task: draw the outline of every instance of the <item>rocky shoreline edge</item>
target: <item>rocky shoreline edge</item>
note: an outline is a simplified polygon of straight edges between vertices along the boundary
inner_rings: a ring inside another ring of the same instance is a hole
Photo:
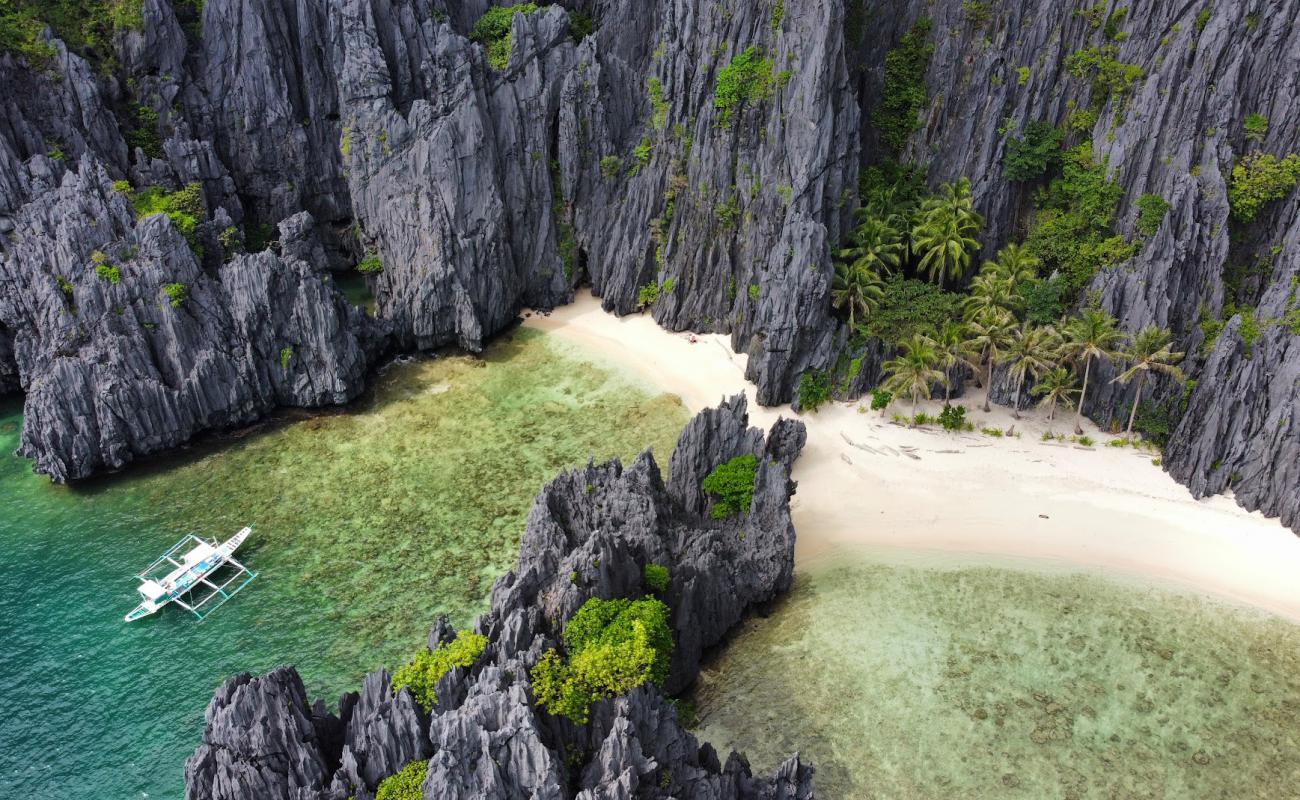
[[[666,482],[652,453],[646,450],[625,468],[616,460],[562,473],[539,492],[528,520],[516,566],[493,586],[491,608],[472,627],[487,643],[471,667],[453,667],[436,682],[436,704],[427,712],[406,686],[393,693],[391,675],[383,668],[366,676],[360,691],[345,693],[332,714],[319,699],[309,704],[301,678],[291,666],[259,676],[236,675],[219,688],[207,709],[203,741],[185,765],[186,800],[293,798],[297,800],[371,800],[382,781],[412,762],[428,761],[420,792],[423,798],[583,798],[658,797],[772,800],[813,798],[813,769],[794,754],[771,775],[754,776],[742,754],[719,755],[684,729],[673,699],[695,681],[705,651],[721,643],[741,619],[788,590],[793,576],[795,531],[790,517],[791,470],[805,443],[805,428],[799,421],[780,419],[767,434],[749,425],[746,400],[740,395],[695,416],[678,439]],[[621,696],[595,701],[584,724],[541,710],[528,675],[547,650],[559,646],[566,623],[588,600],[645,596],[645,565],[665,567],[670,578],[658,595],[667,608],[675,644],[662,688],[644,684]],[[715,467],[749,455],[755,462],[752,502],[746,512],[718,520],[701,485]],[[429,635],[430,650],[451,642],[456,633],[440,618]]]

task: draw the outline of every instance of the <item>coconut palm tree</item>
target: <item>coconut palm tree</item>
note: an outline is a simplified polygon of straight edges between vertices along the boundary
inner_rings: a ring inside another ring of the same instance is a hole
[[[1069,402],[1070,398],[1079,392],[1075,385],[1076,378],[1073,372],[1065,367],[1055,367],[1047,372],[1036,385],[1032,387],[1031,393],[1042,395],[1039,405],[1048,409],[1048,432],[1051,432],[1055,412],[1060,404]]]
[[[900,233],[888,220],[864,214],[862,221],[851,233],[851,245],[836,254],[840,259],[850,262],[856,267],[865,268],[877,274],[884,274],[892,272],[898,268],[904,253],[905,247]]]
[[[842,262],[836,264],[831,296],[833,306],[838,309],[847,308],[850,331],[855,328],[856,317],[859,313],[865,317],[873,312],[883,297],[883,283],[877,273],[855,263]]]
[[[972,261],[972,254],[980,248],[976,239],[984,220],[973,208],[969,180],[963,176],[954,184],[943,184],[936,195],[926,200],[922,207],[912,232],[912,252],[920,258],[917,266],[918,272],[926,272],[931,280],[941,285],[945,279],[959,280],[966,274]]]
[[[990,411],[989,396],[991,389],[991,376],[993,365],[1001,360],[1003,352],[1010,343],[1015,324],[1014,319],[1010,313],[999,309],[978,316],[966,323],[965,349],[969,356],[971,364],[978,374],[981,369],[986,370],[984,382],[986,393],[983,409],[986,412]]]
[[[1102,309],[1086,308],[1079,317],[1071,320],[1065,325],[1062,357],[1076,363],[1083,361],[1083,383],[1079,396],[1074,421],[1075,435],[1082,435],[1081,417],[1088,387],[1091,363],[1094,358],[1109,361],[1119,356],[1118,351],[1123,337],[1117,326],[1116,319]]]
[[[1012,401],[1013,416],[1019,420],[1019,399],[1026,376],[1035,379],[1054,366],[1059,347],[1059,336],[1052,326],[1036,327],[1029,323],[1022,323],[1013,333],[1002,360],[1008,367],[1008,371],[1014,382]]]
[[[1184,375],[1175,363],[1183,358],[1185,353],[1171,351],[1169,346],[1174,336],[1170,330],[1148,325],[1136,333],[1122,357],[1132,365],[1112,381],[1127,384],[1136,377],[1138,381],[1125,436],[1130,439],[1139,404],[1144,381],[1147,373],[1152,371],[1171,376],[1180,381],[1184,380]]]
[[[941,285],[946,279],[959,280],[965,275],[972,261],[972,253],[978,250],[978,242],[975,238],[979,227],[965,224],[955,217],[930,218],[926,217],[913,229],[913,252],[920,257],[917,267],[918,272],[923,272],[937,285]]]
[[[962,302],[963,314],[968,320],[991,311],[1002,309],[1014,314],[1018,313],[1022,306],[1022,300],[1015,290],[1015,286],[1011,280],[995,272],[982,271],[970,284],[970,293]]]
[[[936,367],[938,358],[931,340],[921,335],[915,335],[910,339],[902,344],[899,356],[886,362],[882,366],[888,376],[881,386],[895,397],[910,396],[912,403],[912,417],[915,418],[917,402],[923,397],[927,399],[931,396],[930,385],[943,379],[943,375]]]
[[[944,406],[948,407],[951,394],[951,372],[957,366],[968,361],[969,357],[966,347],[964,325],[954,320],[948,320],[929,338],[936,354],[936,365],[943,372],[944,398]]]
[[[1016,243],[1010,243],[1000,250],[994,261],[986,262],[982,268],[981,273],[987,270],[1009,280],[1013,286],[1020,283],[1030,281],[1037,277],[1037,273],[1040,262],[1038,258],[1024,246]]]

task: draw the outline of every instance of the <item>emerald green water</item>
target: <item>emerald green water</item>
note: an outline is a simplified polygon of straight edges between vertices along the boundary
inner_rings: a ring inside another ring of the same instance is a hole
[[[403,662],[420,646],[435,615],[446,612],[461,625],[485,608],[492,580],[511,565],[535,491],[562,468],[654,447],[664,463],[687,415],[675,397],[656,395],[530,330],[491,347],[482,361],[457,357],[392,366],[376,378],[374,394],[346,412],[282,422],[75,489],[56,487],[30,473],[30,463],[9,455],[17,445],[21,418],[17,403],[0,406],[0,609],[4,634],[0,657],[0,796],[51,799],[181,797],[183,761],[200,740],[204,708],[214,688],[231,673],[296,663],[312,694],[332,702],[371,668]],[[120,620],[136,601],[132,576],[186,532],[225,537],[250,522],[256,533],[239,554],[260,576],[243,593],[200,624],[175,608],[128,626]]]
[[[815,764],[820,797],[934,800],[953,798],[1231,798],[1300,798],[1300,626],[1203,599],[1082,575],[1043,574],[988,567],[886,563],[840,553],[801,573],[792,592],[771,618],[752,620],[704,674],[697,691],[702,737],[720,748],[743,748],[756,768],[770,769],[796,750]]]

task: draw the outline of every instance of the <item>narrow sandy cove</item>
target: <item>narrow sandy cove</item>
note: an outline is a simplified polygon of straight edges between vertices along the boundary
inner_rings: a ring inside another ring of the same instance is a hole
[[[797,557],[801,564],[841,547],[896,547],[1010,557],[1059,566],[1076,565],[1196,590],[1270,610],[1300,622],[1300,538],[1277,522],[1243,510],[1228,496],[1197,501],[1151,461],[1151,454],[1103,446],[1111,437],[1085,421],[1086,432],[1099,443],[1094,449],[1040,442],[1046,416],[1035,413],[1013,421],[1010,410],[997,406],[987,415],[979,411],[979,390],[962,401],[976,427],[1016,428],[1023,436],[1011,439],[900,427],[878,412],[859,413],[857,403],[835,405],[801,417],[808,427],[808,445],[794,472],[800,486],[792,504],[798,536]],[[743,379],[745,356],[732,353],[727,336],[674,334],[658,327],[647,314],[619,318],[601,310],[598,299],[583,291],[572,304],[545,316],[532,314],[524,323],[634,370],[663,391],[676,393],[693,413],[742,390],[749,397],[751,421],[766,427],[782,415],[794,415],[789,407],[761,408],[754,400],[754,387]],[[1057,413],[1055,430],[1070,433],[1070,415]],[[887,413],[908,409],[898,404]]]

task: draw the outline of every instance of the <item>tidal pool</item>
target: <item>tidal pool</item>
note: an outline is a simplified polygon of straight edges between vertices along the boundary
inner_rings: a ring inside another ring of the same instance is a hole
[[[535,331],[519,330],[478,358],[452,357],[393,365],[374,377],[371,395],[345,411],[314,416],[299,414],[74,488],[54,487],[11,454],[17,445],[22,412],[16,401],[0,407],[0,606],[5,642],[0,651],[0,797],[83,798],[181,797],[183,762],[200,740],[204,708],[217,685],[232,673],[296,663],[311,693],[332,703],[372,668],[401,664],[420,646],[435,615],[445,613],[462,625],[485,609],[492,580],[511,566],[533,496],[556,472],[594,458],[631,457],[649,445],[665,465],[687,413],[676,397],[659,394]],[[225,538],[247,523],[256,530],[239,557],[260,575],[242,594],[200,623],[176,608],[127,626],[121,618],[136,602],[132,576],[186,532]]]
[[[1196,597],[1080,574],[1057,574],[949,564],[923,567],[841,552],[801,569],[791,593],[768,619],[752,619],[704,672],[696,690],[701,737],[718,747],[743,749],[757,769],[770,769],[796,750],[815,764],[819,797],[869,800],[947,800],[951,798],[1270,798],[1300,798],[1300,628],[1280,619]]]

